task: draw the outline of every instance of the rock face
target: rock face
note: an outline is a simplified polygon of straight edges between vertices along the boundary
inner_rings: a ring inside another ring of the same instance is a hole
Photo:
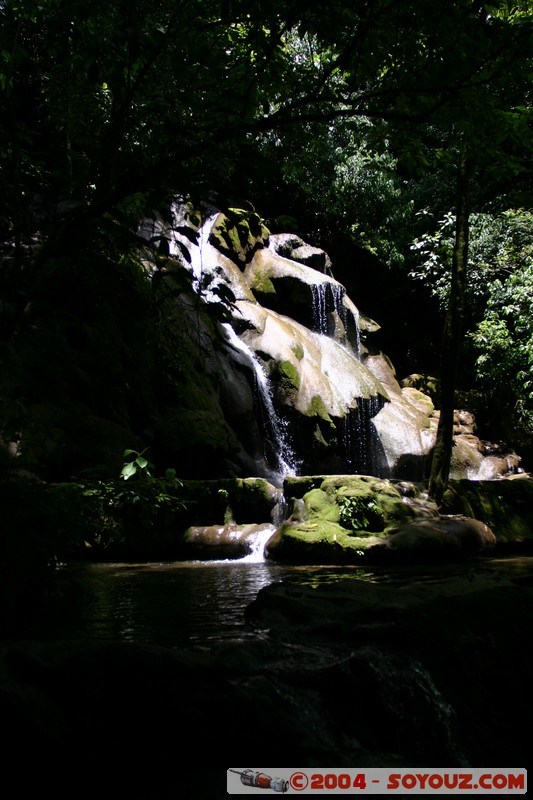
[[[238,525],[234,523],[227,523],[223,525],[199,526],[191,526],[185,533],[183,547],[179,549],[183,557],[202,560],[215,560],[228,558],[232,559],[245,557],[250,561],[254,561],[254,556],[257,552],[257,561],[262,560],[263,546],[273,535],[277,528],[271,523]]]
[[[412,385],[400,385],[388,356],[372,345],[372,335],[380,326],[360,313],[344,286],[334,279],[328,254],[287,233],[271,236],[256,213],[232,208],[225,215],[213,208],[202,226],[187,208],[177,207],[177,223],[164,234],[171,239],[171,252],[193,274],[196,290],[208,308],[224,308],[226,320],[220,330],[222,342],[210,346],[227,364],[218,363],[213,373],[228,376],[219,382],[222,417],[237,441],[234,458],[226,454],[227,463],[239,474],[257,474],[279,482],[288,474],[356,474],[419,480],[427,477],[439,416],[430,396]],[[483,451],[483,444],[473,435],[474,421],[467,422],[468,412],[460,412],[452,477],[476,477],[477,473],[497,477],[517,470],[517,459],[497,460]]]

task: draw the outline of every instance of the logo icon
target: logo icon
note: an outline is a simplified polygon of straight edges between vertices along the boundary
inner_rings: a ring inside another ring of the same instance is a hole
[[[270,789],[276,792],[286,793],[289,787],[289,781],[282,778],[271,777],[265,774],[248,769],[241,771],[230,769],[227,771],[240,775],[241,784],[248,786],[265,789]]]

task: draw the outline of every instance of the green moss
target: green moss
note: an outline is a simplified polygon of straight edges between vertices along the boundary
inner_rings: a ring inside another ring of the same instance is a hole
[[[300,378],[296,368],[289,360],[284,360],[274,364],[271,370],[270,376],[274,384],[276,397],[281,404],[288,405],[294,405],[297,397],[300,383]]]
[[[329,414],[322,399],[319,395],[312,396],[312,398],[306,413],[308,417],[309,416],[317,416],[326,421],[332,424],[333,423]]]
[[[296,389],[298,389],[300,385],[300,376],[295,366],[289,360],[284,360],[277,363],[276,370],[278,378],[287,382]]]
[[[319,425],[316,426],[313,432],[313,438],[316,444],[322,447],[327,448],[330,444],[326,439]]]
[[[276,290],[267,270],[261,267],[256,269],[253,274],[253,280],[250,285],[250,287],[254,293],[266,295],[271,295],[276,294]]]
[[[321,521],[328,521],[339,522],[339,509],[337,505],[331,502],[331,498],[320,489],[313,489],[304,496],[304,504],[307,517],[319,517]]]
[[[299,344],[295,344],[291,349],[297,359],[300,361],[302,360],[304,356],[304,352],[303,347]]]
[[[229,208],[225,215],[220,214],[211,234],[211,241],[220,251],[225,253],[236,263],[247,263],[258,247],[264,247],[269,237],[269,231],[264,225],[259,215],[252,211],[244,209]]]
[[[303,522],[286,522],[279,529],[271,544],[269,551],[275,553],[276,557],[306,563],[355,563],[364,559],[365,550],[375,545],[379,540],[375,537],[370,536],[364,537],[352,535],[338,523],[326,520]]]
[[[272,550],[284,557],[308,559],[323,559],[327,562],[362,560],[365,551],[386,536],[388,530],[398,525],[413,514],[412,508],[403,502],[399,491],[390,481],[369,476],[343,475],[324,477],[293,478],[287,481],[285,487],[285,495],[295,499],[295,512],[290,518],[287,524],[278,531],[277,542],[273,544]]]

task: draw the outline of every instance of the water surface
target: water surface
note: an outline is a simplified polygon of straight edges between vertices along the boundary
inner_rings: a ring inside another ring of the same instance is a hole
[[[533,574],[533,556],[484,559],[477,559],[461,564],[384,567],[338,566],[290,566],[257,560],[195,561],[164,563],[63,565],[60,569],[69,600],[67,604],[61,604],[36,634],[36,638],[114,640],[149,643],[169,647],[176,647],[220,641],[240,641],[254,638],[256,634],[247,625],[244,618],[244,610],[262,588],[276,582],[285,582],[313,586],[345,580],[368,581],[399,586],[422,582],[439,582],[456,575],[493,574],[509,577]]]

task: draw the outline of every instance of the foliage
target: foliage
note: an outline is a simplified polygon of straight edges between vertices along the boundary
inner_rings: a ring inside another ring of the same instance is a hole
[[[336,168],[334,185],[338,200],[344,209],[344,213],[350,222],[349,228],[356,243],[391,267],[402,265],[404,258],[404,232],[409,229],[413,205],[401,190],[396,161],[390,152],[379,153],[360,144],[350,156],[339,159]]]
[[[340,496],[338,500],[340,508],[339,513],[339,520],[341,525],[346,528],[356,531],[367,530],[377,532],[381,531],[385,528],[384,517],[375,500],[370,497],[353,495],[349,496]]]
[[[84,509],[87,547],[103,550],[125,538],[134,546],[137,541],[154,534],[159,525],[164,526],[164,521],[167,514],[175,521],[180,512],[186,511],[186,503],[178,496],[182,484],[173,480],[154,479],[148,484],[124,487],[112,481],[77,482],[74,486],[85,501]]]
[[[146,448],[140,452],[129,448],[125,450],[123,455],[126,460],[123,465],[120,476],[124,481],[129,479],[134,476],[143,480],[153,483],[157,481],[153,474],[154,465],[144,457],[144,453],[150,448]],[[165,470],[165,480],[174,481],[176,485],[181,486],[181,482],[176,479],[176,471],[173,467]],[[170,499],[164,495],[160,495],[158,499]]]
[[[315,123],[330,125],[334,120],[377,119],[418,122],[439,114],[447,126],[463,127],[479,115],[478,133],[491,117],[520,131],[524,121],[517,103],[515,118],[498,116],[495,96],[487,91],[510,57],[516,63],[527,46],[529,15],[481,13],[460,2],[414,0],[391,8],[386,0],[375,0],[370,18],[364,5],[339,0],[324,14],[320,8],[278,0],[270,4],[195,2],[184,5],[166,0],[150,5],[144,0],[91,5],[82,0],[73,3],[6,0],[0,9],[0,100],[5,124],[0,144],[0,157],[7,184],[16,192],[1,194],[10,201],[1,212],[20,233],[34,231],[37,220],[45,229],[92,218],[109,225],[116,233],[178,193],[206,194],[228,189],[240,158],[254,160],[258,137],[269,132],[278,143],[292,126],[309,144]],[[492,149],[501,144],[504,136],[492,137]],[[449,118],[443,118],[443,109],[453,104]],[[464,94],[473,85],[476,93]]]
[[[505,281],[508,277],[527,264],[533,251],[533,213],[523,209],[509,209],[499,214],[477,213],[470,214],[470,231],[467,294],[471,318],[475,322],[483,313],[496,281]],[[423,281],[442,307],[446,307],[449,295],[451,264],[454,240],[454,215],[450,210],[438,221],[436,229],[432,227],[432,216],[428,209],[418,212],[418,216],[426,221],[427,231],[412,242],[411,249],[417,261],[410,271],[410,277],[415,280]]]
[[[123,455],[126,460],[121,471],[120,476],[123,480],[127,480],[133,476],[143,477],[148,480],[153,480],[152,471],[154,465],[143,456],[148,448],[146,448],[141,452],[130,449],[126,449]]]
[[[496,279],[489,286],[490,295],[484,317],[469,336],[477,354],[476,365],[476,375],[481,385],[491,394],[499,397],[501,406],[506,409],[510,417],[509,422],[532,435],[533,431],[533,269],[532,250],[533,238],[528,245],[529,260],[518,264],[504,280]],[[529,234],[533,236],[533,226]]]
[[[284,195],[276,200],[276,205],[286,209],[290,199],[290,210],[297,214],[299,228],[308,238],[326,245],[340,235],[392,267],[402,264],[407,243],[406,234],[411,228],[412,201],[406,198],[403,192],[395,158],[382,140],[383,127],[368,120],[358,120],[345,123],[341,120],[334,123],[312,124],[305,125],[305,136],[300,131],[295,137],[287,133],[281,141],[272,136],[265,136],[261,141],[261,154],[278,162],[280,184],[286,188]],[[271,224],[274,229],[280,225],[280,220],[274,219]]]
[[[524,209],[510,209],[498,214],[472,214],[471,219],[467,297],[469,314],[466,335],[466,354],[473,358],[472,383],[486,391],[507,415],[509,429],[514,427],[519,439],[533,430],[533,387],[531,377],[533,366],[533,335],[531,323],[533,312],[533,213]],[[448,301],[451,252],[453,248],[453,218],[450,212],[441,220],[438,229],[415,240],[412,247],[421,261],[411,271],[411,278],[424,281],[443,308]]]

